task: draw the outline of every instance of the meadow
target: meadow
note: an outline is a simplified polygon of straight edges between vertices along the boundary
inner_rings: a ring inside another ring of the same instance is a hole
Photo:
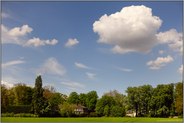
[[[182,122],[182,118],[149,118],[137,117],[133,118],[129,117],[108,117],[92,118],[62,118],[33,118],[17,117],[2,117],[1,120],[3,122],[170,122],[177,123],[175,122],[179,123]]]

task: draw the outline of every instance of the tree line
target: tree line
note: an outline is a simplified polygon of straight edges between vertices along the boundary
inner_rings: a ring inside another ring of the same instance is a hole
[[[99,117],[103,116],[110,117],[121,117],[126,116],[127,112],[134,112],[136,117],[160,117],[179,116],[183,116],[183,84],[182,82],[167,84],[158,84],[155,88],[150,85],[146,85],[135,87],[128,87],[126,91],[126,95],[122,94],[115,90],[103,94],[103,95],[100,99],[96,91],[91,91],[87,93],[82,93],[78,94],[77,92],[71,92],[69,96],[58,92],[51,86],[42,87],[42,80],[41,76],[38,76],[35,81],[35,88],[20,83],[11,88],[7,88],[5,85],[1,85],[1,113],[30,113],[36,115],[40,117],[69,117],[84,116]],[[79,114],[76,113],[75,110],[78,106],[82,106],[87,108],[87,112]]]

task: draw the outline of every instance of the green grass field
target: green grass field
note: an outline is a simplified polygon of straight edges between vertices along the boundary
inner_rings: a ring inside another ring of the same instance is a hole
[[[25,118],[13,117],[2,117],[1,120],[3,122],[176,122],[174,123],[178,122],[182,122],[182,118],[140,118],[142,117],[136,118],[123,117],[115,118],[109,117],[93,118],[27,118],[23,117]]]

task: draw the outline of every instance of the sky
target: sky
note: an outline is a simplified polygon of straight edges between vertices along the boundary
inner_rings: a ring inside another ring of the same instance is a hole
[[[182,73],[183,69],[182,62],[183,43],[182,24],[182,2],[2,2],[2,10],[1,15],[2,19],[1,30],[2,34],[1,38],[2,42],[2,78],[1,83],[11,87],[15,84],[20,83],[24,83],[30,86],[34,86],[35,79],[38,75],[42,75],[43,86],[53,86],[57,91],[68,95],[74,91],[81,93],[86,93],[95,89],[99,96],[111,90],[115,90],[125,94],[127,87],[134,86],[139,86],[149,84],[154,87],[159,84],[163,84],[174,83],[182,81]]]

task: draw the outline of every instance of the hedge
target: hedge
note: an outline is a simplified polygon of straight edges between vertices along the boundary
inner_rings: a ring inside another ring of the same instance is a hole
[[[11,113],[2,113],[1,116],[4,117],[37,117],[39,116],[34,114],[28,113],[21,113],[17,114]]]
[[[15,105],[11,106],[8,106],[7,111],[5,112],[17,114],[20,113],[31,113],[31,107],[32,109],[31,105]]]

